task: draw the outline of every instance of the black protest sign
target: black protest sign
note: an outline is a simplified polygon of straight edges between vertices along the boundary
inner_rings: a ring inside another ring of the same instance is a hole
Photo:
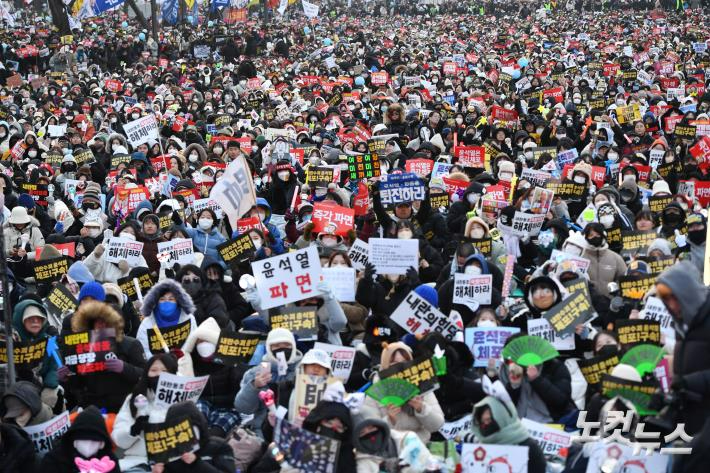
[[[379,177],[381,173],[380,167],[379,156],[377,153],[370,153],[362,155],[347,155],[349,177],[353,180],[369,178],[375,177]]]
[[[45,155],[44,162],[48,164],[54,168],[60,166],[63,159],[63,154],[57,151],[53,151],[49,150]]]
[[[123,293],[127,295],[130,301],[135,301],[139,300],[133,280],[138,279],[138,283],[143,295],[154,286],[157,281],[150,274],[149,270],[146,268],[139,268],[132,271],[135,276],[128,276],[118,279],[117,282]]]
[[[69,266],[67,256],[62,256],[55,258],[34,262],[33,267],[34,275],[36,283],[48,283],[59,280],[62,276],[67,273]]]
[[[333,182],[334,174],[334,169],[329,167],[321,166],[316,166],[314,167],[309,167],[307,174],[307,183],[308,183],[316,187],[327,187],[329,183]]]
[[[622,350],[626,351],[635,345],[640,344],[652,344],[661,345],[661,329],[659,321],[646,319],[625,319],[619,320],[615,323],[615,330],[617,334],[617,338],[622,347]]]
[[[221,331],[214,357],[215,360],[221,360],[223,364],[231,365],[248,362],[253,355],[260,340],[259,335],[252,335],[228,331]]]
[[[368,140],[368,148],[371,153],[379,155],[385,155],[386,141],[383,139],[379,139],[375,137]]]
[[[579,277],[572,280],[563,282],[563,285],[567,291],[569,295],[579,292],[584,292],[585,294],[589,294],[588,282],[584,277]]]
[[[570,295],[565,299],[554,306],[543,315],[545,317],[556,332],[561,335],[574,331],[576,325],[583,323],[593,310],[590,299],[584,291],[580,291]]]
[[[149,424],[145,432],[145,443],[148,460],[152,463],[166,463],[178,459],[182,454],[194,451],[198,445],[198,440],[193,429],[193,426],[189,418],[180,417],[175,419],[167,419],[165,422],[157,424]]]
[[[655,275],[646,275],[640,276],[631,275],[627,276],[621,276],[619,279],[619,284],[621,291],[621,295],[625,298],[633,300],[641,300],[645,294],[651,287],[655,283],[656,277]]]
[[[490,237],[480,239],[468,238],[462,238],[459,243],[459,246],[464,243],[469,243],[479,250],[483,255],[487,257],[491,255],[492,251],[492,238]]]
[[[593,385],[600,383],[603,375],[608,374],[620,361],[618,354],[614,353],[609,355],[602,355],[586,359],[579,359],[578,364],[580,370],[588,384]]]
[[[429,201],[430,205],[433,210],[437,210],[441,208],[445,209],[449,207],[450,201],[448,193],[445,192],[441,193],[431,193],[430,191],[429,197]]]
[[[22,183],[21,187],[23,192],[29,194],[33,199],[36,204],[44,207],[48,207],[48,198],[49,194],[48,185],[44,184],[40,184]]]
[[[332,96],[328,98],[328,103],[329,107],[334,107],[340,104],[343,100],[343,98],[342,93],[338,92],[332,95]]]
[[[215,119],[214,124],[217,129],[225,128],[226,127],[230,125],[231,121],[231,117],[229,115],[223,114],[225,115],[220,115]]]
[[[43,339],[35,342],[19,342],[15,341],[13,347],[14,362],[16,366],[26,368],[31,368],[41,363],[46,355],[48,339]],[[0,363],[4,364],[8,363],[8,358],[6,342],[3,339],[0,343]]]
[[[664,163],[656,167],[656,171],[662,178],[666,179],[672,173],[680,173],[682,170],[682,165],[679,161],[675,161],[671,163]]]
[[[624,231],[621,233],[622,249],[621,254],[624,255],[632,256],[646,253],[648,248],[657,237],[657,233],[654,231]]]
[[[61,339],[60,346],[65,365],[76,374],[81,375],[87,375],[106,371],[105,362],[110,359],[115,359],[115,349],[116,345],[115,334],[115,329],[111,328],[95,330],[64,335]]]
[[[276,444],[290,466],[300,471],[312,473],[334,473],[340,446],[340,442],[303,429],[283,419],[279,419],[274,437]]]
[[[191,321],[187,320],[176,325],[160,328],[156,326],[148,329],[148,334],[149,348],[151,353],[155,354],[164,352],[163,340],[169,349],[180,349],[186,340],[191,330]]]
[[[76,150],[74,153],[74,157],[76,161],[78,167],[87,164],[92,164],[95,162],[95,158],[91,149],[86,149]]]
[[[417,387],[422,394],[438,389],[438,382],[432,362],[430,358],[421,358],[400,363],[379,372],[380,379],[392,378],[405,380]]]
[[[128,164],[131,160],[131,156],[127,154],[121,154],[123,153],[119,154],[115,154],[111,156],[111,168],[113,169],[117,168],[118,165],[122,163]]]
[[[668,206],[672,201],[673,197],[669,195],[660,195],[656,196],[653,196],[648,199],[649,208],[652,212],[656,214],[660,214],[664,208]]]
[[[554,191],[555,197],[559,197],[564,200],[580,200],[585,195],[586,189],[585,185],[572,182],[555,182],[549,181],[545,183],[545,188]]]
[[[648,263],[650,272],[656,274],[660,273],[675,263],[674,257],[670,256],[669,257],[665,257],[658,259],[652,259],[646,263]]]
[[[675,126],[674,135],[679,138],[686,139],[695,140],[696,134],[696,125],[681,125],[679,124]]]
[[[232,240],[228,241],[217,246],[217,250],[224,261],[228,264],[238,264],[249,260],[255,253],[255,247],[249,235],[245,233]]]
[[[159,217],[159,223],[160,229],[161,231],[165,231],[169,229],[174,223],[172,218],[172,214],[167,214]]]
[[[284,328],[294,333],[300,341],[315,340],[317,336],[318,328],[318,321],[315,306],[303,306],[286,310],[279,314],[270,314],[270,323],[271,329],[278,328]]]
[[[618,243],[621,243],[622,239],[622,234],[621,227],[616,226],[606,230],[606,240],[609,245],[614,245]]]
[[[65,285],[56,285],[48,295],[44,301],[47,308],[50,313],[54,314],[57,318],[61,319],[63,314],[67,312],[73,313],[78,306],[78,302],[74,296]]]

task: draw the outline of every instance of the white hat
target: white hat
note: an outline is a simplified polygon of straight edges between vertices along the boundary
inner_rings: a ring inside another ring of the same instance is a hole
[[[12,209],[10,219],[7,221],[11,224],[29,224],[31,221],[31,219],[27,212],[26,208],[22,206],[17,206]]]
[[[322,350],[318,349],[310,349],[304,356],[300,364],[304,366],[306,365],[315,364],[323,367],[329,370],[331,369],[331,361],[330,357],[328,353]]]
[[[652,191],[652,196],[654,196],[661,193],[671,194],[671,192],[669,186],[667,182],[663,180],[658,180],[653,184]]]
[[[615,377],[630,381],[638,382],[642,382],[641,376],[639,374],[633,366],[626,364],[619,364],[613,368],[610,374]]]

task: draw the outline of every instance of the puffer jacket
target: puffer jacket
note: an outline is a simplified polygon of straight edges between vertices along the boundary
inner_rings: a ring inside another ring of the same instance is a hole
[[[87,267],[97,281],[104,283],[112,283],[116,284],[119,279],[127,276],[131,268],[130,268],[124,273],[119,267],[117,263],[112,263],[105,260],[105,253],[98,257],[95,249],[84,261],[85,266]],[[148,266],[146,261],[141,254],[138,264],[135,267],[147,268]]]
[[[144,434],[142,431],[136,436],[131,434],[131,427],[135,424],[136,420],[133,416],[130,408],[131,397],[130,393],[125,399],[115,419],[112,432],[111,437],[116,446],[122,449],[125,454],[119,463],[121,470],[125,471],[138,465],[148,463],[147,454],[145,446]],[[148,401],[147,410],[150,424],[164,422],[167,410],[156,405],[156,401],[155,394],[152,390],[148,390],[146,397]]]
[[[21,231],[19,231],[12,225],[5,221],[3,229],[4,233],[5,255],[9,257],[12,250],[15,246],[20,246],[23,233],[29,235],[29,239],[25,249],[27,252],[27,260],[35,260],[35,249],[44,246],[45,242],[44,238],[40,229],[40,224],[38,220],[30,216],[30,224]]]
[[[608,297],[609,293],[607,286],[608,282],[617,281],[622,276],[626,274],[627,268],[623,258],[609,249],[608,245],[605,241],[600,247],[595,247],[591,245],[587,244],[582,256],[590,260],[590,265],[587,272],[590,283],[595,289],[598,294]]]

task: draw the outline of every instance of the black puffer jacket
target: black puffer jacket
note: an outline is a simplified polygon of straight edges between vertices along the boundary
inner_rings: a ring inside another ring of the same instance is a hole
[[[212,403],[215,407],[226,408],[233,408],[234,399],[238,391],[243,375],[250,367],[244,364],[240,364],[236,366],[228,366],[207,361],[203,359],[197,354],[195,349],[191,355],[193,362],[193,367],[195,376],[202,376],[209,375],[209,379],[202,393],[200,399]]]
[[[39,460],[35,452],[33,444],[28,434],[21,428],[12,424],[0,423],[0,463],[3,473],[34,473],[38,471]]]

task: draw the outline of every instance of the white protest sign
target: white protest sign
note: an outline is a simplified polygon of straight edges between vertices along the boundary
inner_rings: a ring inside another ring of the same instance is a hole
[[[439,429],[439,433],[447,440],[453,440],[457,437],[461,437],[465,434],[470,433],[473,425],[473,415],[467,415],[457,420],[444,423],[442,427]]]
[[[164,242],[157,243],[158,253],[170,252],[170,258],[168,261],[176,262],[181,265],[192,264],[194,261],[194,256],[193,243],[192,239],[181,239],[179,238]]]
[[[665,149],[651,149],[649,156],[649,165],[654,169],[663,162],[663,160],[665,153]]]
[[[318,251],[313,245],[309,247],[295,252],[287,253],[251,263],[253,274],[256,280],[256,285],[261,301],[261,306],[264,310],[309,298],[319,296],[320,292],[316,288],[317,283],[321,280],[322,272]]]
[[[412,290],[390,316],[390,320],[396,323],[415,336],[419,334],[425,335],[433,331],[440,333],[449,340],[453,340],[458,330],[457,326],[445,315],[421,296]]]
[[[491,304],[492,294],[492,275],[483,275],[473,276],[460,273],[454,274],[454,288],[453,303],[465,305],[474,311],[478,309],[479,305],[487,305]]]
[[[434,163],[431,174],[431,178],[440,177],[446,175],[448,175],[450,170],[453,165],[445,162],[438,161]]]
[[[561,449],[570,447],[571,443],[572,434],[564,431],[556,429],[545,424],[539,423],[526,418],[522,418],[521,422],[527,429],[531,436],[539,445],[544,455],[558,455]]]
[[[419,240],[415,239],[399,239],[377,238],[369,238],[369,261],[375,265],[378,274],[382,275],[386,274],[401,275],[405,274],[410,267],[418,268]]]
[[[507,339],[521,330],[517,327],[470,327],[465,330],[465,343],[469,348],[474,357],[474,367],[486,367],[489,358],[498,359]]]
[[[526,180],[532,184],[532,186],[536,186],[543,187],[545,183],[553,177],[550,173],[541,170],[537,170],[529,168],[524,168],[522,172],[520,179],[522,180]]]
[[[111,237],[108,242],[104,257],[107,262],[118,263],[125,259],[130,267],[134,267],[138,265],[141,258],[144,244],[127,238],[117,237]]]
[[[202,199],[198,199],[194,201],[193,207],[195,215],[199,215],[202,210],[207,209],[211,209],[214,211],[217,218],[220,219],[222,218],[222,210],[218,202],[213,199],[209,198],[204,198]]]
[[[512,234],[521,237],[523,237],[527,235],[534,236],[538,235],[546,217],[546,214],[532,214],[516,211],[512,223]]]
[[[351,302],[355,301],[355,269],[348,267],[332,267],[328,268],[323,268],[323,273],[324,279],[329,283],[335,294],[336,299],[340,302]]]
[[[151,114],[129,122],[123,126],[125,135],[130,144],[135,147],[145,143],[152,143],[158,141],[159,137],[159,127],[154,115]]]
[[[550,259],[555,261],[559,264],[564,261],[572,261],[585,275],[590,264],[590,260],[585,258],[574,255],[555,249],[553,249]]]
[[[215,184],[210,192],[210,198],[217,202],[229,219],[230,224],[233,229],[237,227],[236,222],[240,218],[256,204],[256,197],[250,170],[244,157],[239,157],[230,163],[221,179]]]
[[[666,94],[669,102],[670,101],[675,100],[682,101],[682,100],[685,95],[685,88],[683,87],[679,87],[675,88],[670,88],[666,89]]]
[[[539,319],[529,319],[527,322],[528,335],[537,336],[546,340],[552,344],[556,350],[575,350],[575,340],[573,334],[559,335],[550,324],[547,319],[541,318]]]
[[[525,446],[464,443],[462,447],[461,456],[462,473],[474,473],[483,472],[502,471],[514,473],[523,473],[527,471],[529,452],[529,447]]]
[[[310,19],[318,17],[319,11],[319,6],[315,4],[309,2],[305,0],[302,0],[302,4],[303,10],[305,16]]]
[[[197,402],[208,381],[209,375],[197,377],[180,376],[178,375],[164,372],[160,374],[156,390],[155,403],[156,407],[166,408],[179,402],[190,401]]]
[[[363,270],[368,261],[369,251],[369,244],[357,238],[349,250],[348,255],[354,268],[359,271]]]
[[[349,378],[354,362],[356,348],[353,347],[341,346],[317,342],[314,345],[314,349],[319,349],[329,353],[331,360],[331,375],[344,381],[345,381]]]
[[[635,471],[647,473],[665,473],[667,470],[667,465],[670,455],[664,455],[657,453],[647,456],[642,450],[638,455],[634,456],[632,446],[615,442],[597,441],[585,446],[585,453],[589,451],[589,458],[586,473],[599,473],[609,459],[616,460],[613,470],[607,470],[615,473]]]
[[[643,309],[639,312],[642,319],[653,320],[658,321],[660,324],[661,333],[667,338],[675,339],[675,330],[673,324],[672,317],[662,300],[656,297],[652,296],[647,299]]]
[[[35,451],[38,453],[49,452],[57,441],[67,432],[70,426],[69,411],[64,411],[63,413],[43,423],[35,425],[23,427],[23,430],[28,434],[34,445]]]
[[[48,132],[50,137],[61,137],[65,135],[66,129],[66,125],[48,125]]]

